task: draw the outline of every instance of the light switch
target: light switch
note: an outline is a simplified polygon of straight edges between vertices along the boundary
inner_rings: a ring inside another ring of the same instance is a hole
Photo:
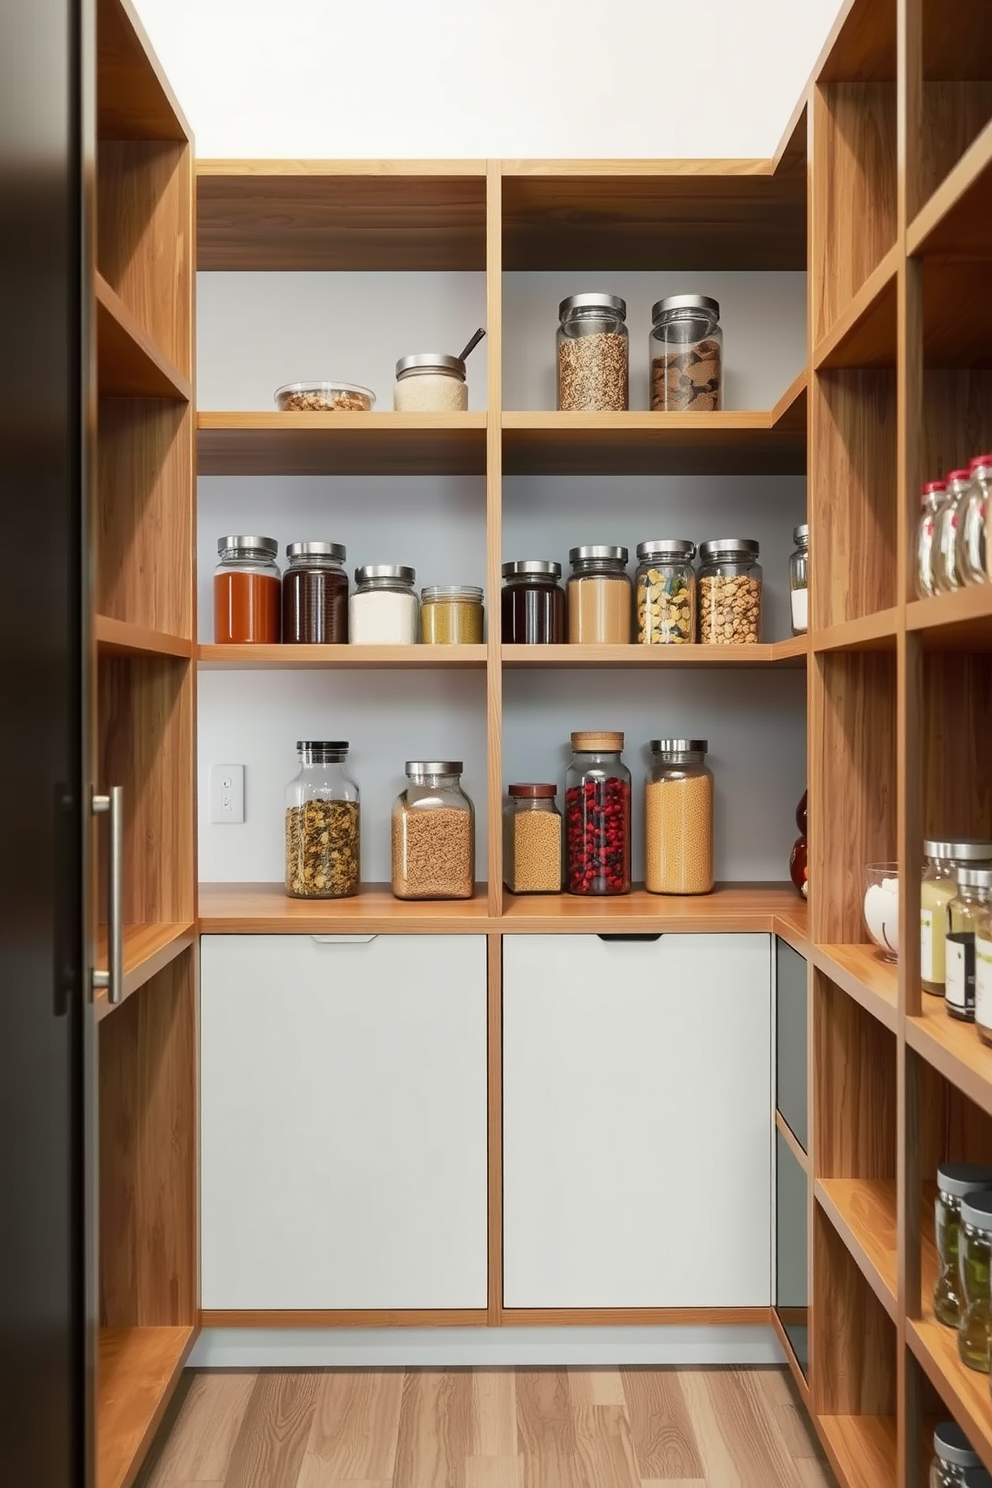
[[[240,764],[216,764],[211,766],[210,789],[210,819],[212,823],[221,824],[243,823],[245,819],[245,767]]]

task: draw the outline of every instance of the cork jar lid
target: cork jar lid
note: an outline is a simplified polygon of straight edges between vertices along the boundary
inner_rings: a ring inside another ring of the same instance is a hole
[[[509,796],[515,798],[538,799],[553,799],[557,794],[557,786],[552,783],[536,783],[523,782],[511,784],[507,787]]]
[[[624,745],[624,732],[610,732],[571,732],[571,748],[577,752],[621,752]]]

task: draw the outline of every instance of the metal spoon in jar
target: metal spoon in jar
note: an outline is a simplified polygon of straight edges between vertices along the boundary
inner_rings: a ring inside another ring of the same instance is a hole
[[[460,354],[458,359],[464,362],[475,347],[481,340],[485,336],[486,332],[484,328],[480,327],[474,334]]]

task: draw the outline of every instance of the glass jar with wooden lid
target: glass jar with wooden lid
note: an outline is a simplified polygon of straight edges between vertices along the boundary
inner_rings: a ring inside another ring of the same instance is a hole
[[[631,775],[622,760],[624,733],[582,731],[571,733],[573,757],[566,774],[565,804],[567,887],[572,894],[596,896],[622,895],[630,891],[631,873],[630,818]]]

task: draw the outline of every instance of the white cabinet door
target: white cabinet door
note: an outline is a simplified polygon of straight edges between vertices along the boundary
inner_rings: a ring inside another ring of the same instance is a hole
[[[322,942],[310,936],[203,936],[201,964],[201,1232],[202,1306],[209,1309],[336,1309],[481,1308],[487,1304],[487,1121],[486,944],[483,936],[378,936],[365,943]]]
[[[770,937],[766,935],[665,935],[655,943],[605,941],[596,936],[517,935],[503,939],[504,1305],[517,1308],[768,1306],[771,1294],[771,1054]]]

